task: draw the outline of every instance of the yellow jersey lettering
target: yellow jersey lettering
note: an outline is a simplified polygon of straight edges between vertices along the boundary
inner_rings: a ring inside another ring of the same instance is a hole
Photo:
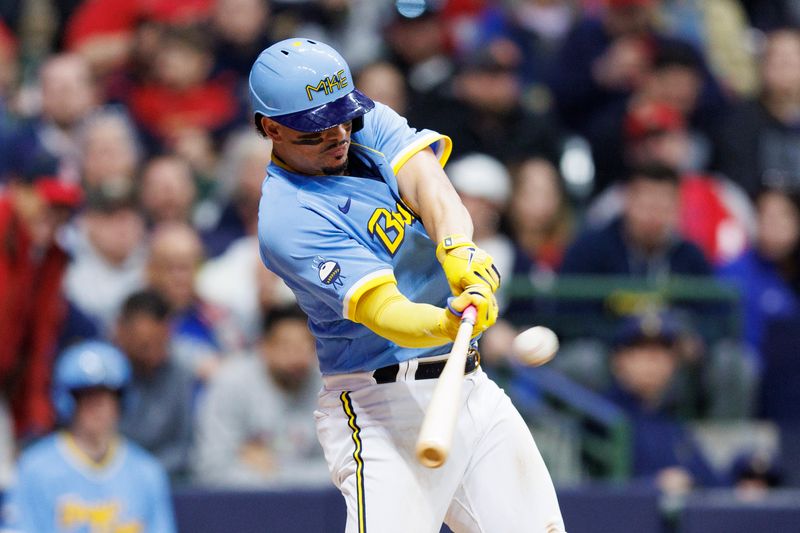
[[[120,522],[120,504],[116,502],[89,503],[78,500],[67,500],[60,504],[59,515],[59,522],[64,529],[75,529],[83,527],[88,528],[89,533],[142,533],[144,529],[142,524],[137,521]]]
[[[410,225],[414,222],[415,218],[410,212],[398,203],[396,205],[397,212],[392,212],[385,208],[377,208],[371,216],[368,222],[368,231],[372,238],[377,237],[386,250],[393,256],[404,240],[405,234],[405,226]]]

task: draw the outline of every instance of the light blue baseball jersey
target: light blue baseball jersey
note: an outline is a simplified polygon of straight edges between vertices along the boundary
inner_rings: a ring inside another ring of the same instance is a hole
[[[77,447],[66,432],[49,436],[24,452],[18,464],[17,480],[10,490],[5,508],[6,526],[12,531],[22,533],[175,533],[175,527],[166,475],[162,467],[149,455],[139,447],[124,440],[119,441],[103,465],[95,465]]]
[[[352,320],[356,301],[370,289],[395,278],[399,290],[412,301],[444,306],[450,291],[442,269],[435,256],[435,244],[428,236],[419,217],[401,200],[396,177],[397,172],[411,156],[430,146],[444,166],[451,149],[450,138],[429,130],[418,131],[408,126],[406,120],[386,106],[376,102],[375,108],[364,116],[364,128],[352,135],[348,161],[348,176],[308,176],[294,173],[274,157],[268,168],[260,203],[258,232],[262,259],[267,267],[281,277],[293,291],[301,308],[309,315],[309,326],[317,341],[317,351],[323,375],[372,370],[408,359],[448,353],[450,345],[420,349],[400,347]]]

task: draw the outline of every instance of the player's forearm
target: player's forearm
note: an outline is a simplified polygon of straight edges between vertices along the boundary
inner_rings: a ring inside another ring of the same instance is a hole
[[[473,229],[471,218],[460,198],[442,169],[435,155],[429,148],[419,152],[409,159],[398,172],[398,183],[402,197],[420,217],[428,234],[433,241],[439,243],[446,235],[460,234],[472,239]]]
[[[401,294],[394,283],[387,283],[368,291],[358,302],[355,312],[355,321],[362,324],[377,334],[403,347],[423,348],[443,345],[452,342],[452,337],[447,334],[442,327],[443,309],[432,305],[412,302]]]

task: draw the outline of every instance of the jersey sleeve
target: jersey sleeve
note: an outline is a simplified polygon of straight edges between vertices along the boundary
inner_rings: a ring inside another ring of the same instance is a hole
[[[390,163],[392,170],[395,175],[408,159],[430,145],[443,167],[451,153],[452,143],[449,137],[431,130],[417,130],[409,126],[406,119],[398,114],[386,105],[376,102],[373,110],[364,116],[364,128],[354,136],[354,140],[382,153]]]
[[[314,305],[322,304],[337,319],[341,317],[352,320],[354,316],[354,307],[360,297],[371,288],[387,282],[396,282],[391,264],[377,256],[362,243],[310,208],[306,208],[302,223],[289,228],[282,225],[280,234],[271,230],[272,224],[259,222],[259,238],[262,258],[266,266],[285,280],[294,291],[301,305],[306,301]],[[315,309],[314,315],[319,315],[323,310]]]

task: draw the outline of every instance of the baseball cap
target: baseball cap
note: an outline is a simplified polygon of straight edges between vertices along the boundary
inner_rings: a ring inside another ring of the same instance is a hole
[[[647,313],[630,317],[623,322],[616,332],[613,344],[615,348],[629,347],[644,343],[656,343],[670,347],[674,345],[680,336],[680,328],[676,318],[667,312]]]
[[[62,181],[55,177],[49,176],[37,177],[33,182],[34,188],[41,198],[43,198],[50,206],[59,206],[74,209],[78,207],[84,199],[83,191],[79,185]]]
[[[511,188],[511,179],[504,165],[494,158],[484,154],[475,153],[467,155],[448,165],[446,171],[455,189],[460,193],[490,201],[499,204],[505,204],[509,199]]]
[[[638,141],[650,135],[655,134],[676,131],[682,131],[686,129],[686,120],[680,111],[669,104],[658,102],[650,102],[637,105],[630,109],[624,120],[624,130],[626,138],[630,141]]]

